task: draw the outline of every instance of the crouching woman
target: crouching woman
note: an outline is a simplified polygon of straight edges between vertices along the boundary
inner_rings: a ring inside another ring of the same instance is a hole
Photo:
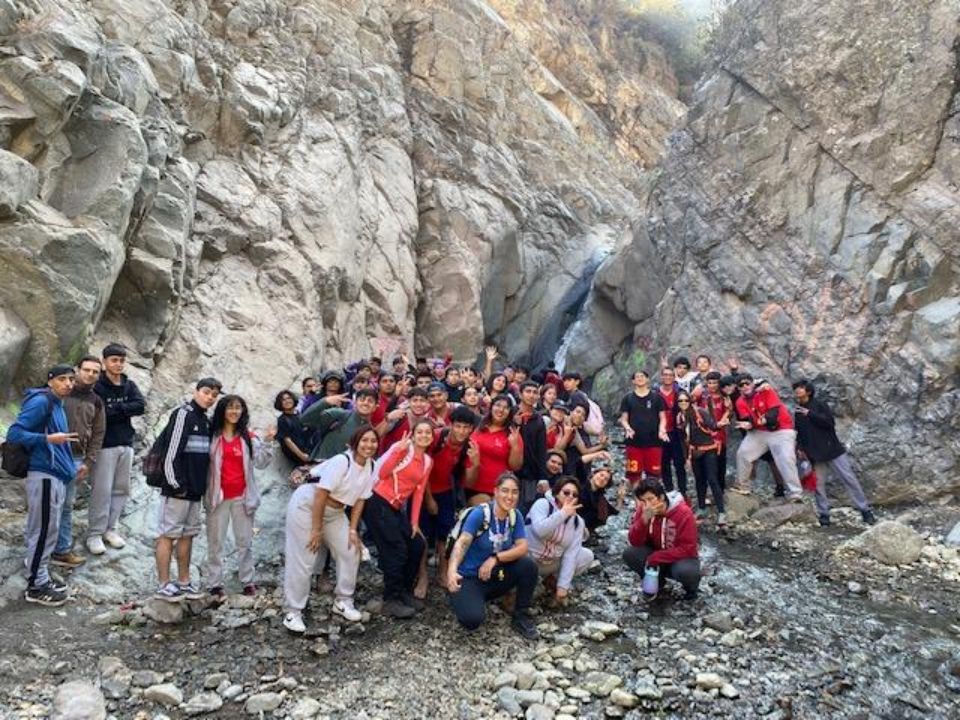
[[[375,478],[373,458],[379,446],[379,438],[372,426],[366,425],[357,429],[351,437],[346,451],[334,456],[310,470],[311,481],[296,488],[289,501],[286,520],[284,583],[284,626],[292,632],[305,633],[302,613],[309,596],[311,579],[320,552],[330,552],[335,562],[337,578],[333,612],[352,622],[359,621],[363,615],[355,608],[353,599],[362,550],[358,529],[365,502],[371,496]],[[351,507],[349,521],[345,512],[346,507]]]
[[[528,547],[523,519],[517,509],[520,493],[519,481],[513,473],[505,472],[498,477],[492,501],[473,507],[463,521],[449,560],[447,584],[450,591],[449,599],[458,621],[468,630],[475,630],[485,621],[485,602],[499,598],[516,589],[516,595],[512,623],[514,630],[527,639],[537,639],[538,632],[529,612],[538,576],[537,564],[527,555]]]
[[[660,584],[666,578],[678,581],[685,591],[684,599],[688,600],[696,598],[701,576],[701,571],[698,552],[698,534],[696,521],[682,494],[678,492],[666,492],[658,479],[646,479],[637,486],[638,505],[628,533],[628,545],[623,554],[624,563],[643,577],[647,568],[658,569]],[[657,591],[645,594],[648,600],[655,599]]]
[[[527,516],[529,553],[536,563],[548,591],[554,594],[554,601],[558,604],[565,604],[575,576],[585,572],[593,562],[594,556],[592,551],[582,547],[585,525],[584,520],[577,514],[581,507],[579,483],[573,476],[561,476],[554,484],[552,490],[533,504]]]

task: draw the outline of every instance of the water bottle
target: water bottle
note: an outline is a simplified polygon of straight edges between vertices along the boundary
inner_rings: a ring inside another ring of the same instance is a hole
[[[653,567],[647,566],[644,573],[642,581],[642,593],[649,598],[653,598],[658,594],[659,588],[659,578],[660,572],[658,567]]]

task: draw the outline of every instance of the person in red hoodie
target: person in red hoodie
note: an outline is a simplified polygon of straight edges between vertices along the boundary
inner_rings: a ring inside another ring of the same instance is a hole
[[[748,419],[738,421],[736,425],[740,430],[746,430],[746,434],[737,451],[737,478],[734,490],[742,494],[750,494],[751,472],[754,463],[769,451],[784,482],[786,495],[791,502],[802,502],[802,491],[797,470],[796,453],[796,434],[791,413],[781,400],[775,389],[765,379],[759,378],[755,380],[749,374],[741,373],[738,383],[741,393],[736,410],[741,413],[741,399],[749,413]]]
[[[685,592],[684,600],[696,599],[701,576],[698,548],[698,534],[696,520],[692,511],[679,492],[667,492],[657,478],[646,478],[636,487],[638,505],[628,533],[628,546],[623,553],[624,562],[642,577],[648,566],[659,568],[661,581],[667,578],[680,582]]]

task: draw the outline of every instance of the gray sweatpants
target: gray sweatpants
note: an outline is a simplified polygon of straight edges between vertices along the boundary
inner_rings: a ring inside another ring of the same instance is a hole
[[[254,524],[253,516],[248,514],[243,504],[243,497],[221,501],[214,510],[206,514],[207,545],[207,583],[210,588],[223,586],[223,551],[228,527],[232,525],[232,533],[238,556],[238,573],[241,584],[246,585],[253,583],[255,579],[255,568],[252,547]]]
[[[797,470],[796,449],[796,430],[785,429],[774,431],[751,430],[747,432],[737,451],[737,489],[749,491],[751,483],[751,471],[754,463],[769,450],[773,457],[777,468],[783,478],[787,496],[792,499],[802,497],[802,491]]]
[[[29,587],[38,587],[47,584],[50,579],[48,569],[49,558],[57,542],[61,511],[66,492],[66,485],[56,477],[35,471],[29,471],[25,479],[25,487],[27,499],[27,521],[25,533],[26,556],[25,565]]]
[[[870,505],[854,472],[848,454],[844,453],[835,459],[825,462],[814,463],[814,467],[817,477],[817,485],[815,493],[815,504],[819,515],[828,515],[830,506],[825,490],[828,474],[832,474],[844,484],[853,503],[861,511],[870,510]]]
[[[108,530],[115,530],[117,522],[121,515],[130,492],[130,480],[132,464],[134,455],[133,448],[126,445],[101,449],[93,468],[88,513],[88,537],[100,537]]]
[[[349,521],[343,509],[327,506],[324,513],[323,540],[319,553],[311,553],[306,547],[310,537],[312,522],[310,509],[293,506],[288,512],[286,526],[284,579],[284,610],[300,611],[305,607],[309,596],[311,580],[315,565],[329,550],[336,564],[337,579],[334,596],[339,600],[352,600],[354,593],[361,556],[358,547],[349,547]]]

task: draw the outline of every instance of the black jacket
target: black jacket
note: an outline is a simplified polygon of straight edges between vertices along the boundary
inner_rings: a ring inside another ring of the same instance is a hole
[[[831,461],[846,452],[845,448],[836,434],[834,417],[827,404],[815,398],[811,398],[806,406],[808,413],[794,412],[794,418],[798,446],[807,456],[810,461],[815,463]]]
[[[546,476],[546,427],[542,416],[535,412],[520,426],[520,432],[523,443],[523,464],[517,474],[519,478],[536,481]]]
[[[115,385],[103,374],[97,382],[93,390],[104,402],[106,417],[106,427],[102,447],[106,448],[133,445],[135,434],[131,421],[132,417],[143,415],[145,411],[145,401],[136,384],[123,374],[121,384]]]
[[[211,427],[205,411],[191,401],[181,406],[171,414],[164,432],[167,433],[168,443],[163,465],[165,481],[161,491],[162,495],[194,501],[200,501],[206,493],[210,458]]]

